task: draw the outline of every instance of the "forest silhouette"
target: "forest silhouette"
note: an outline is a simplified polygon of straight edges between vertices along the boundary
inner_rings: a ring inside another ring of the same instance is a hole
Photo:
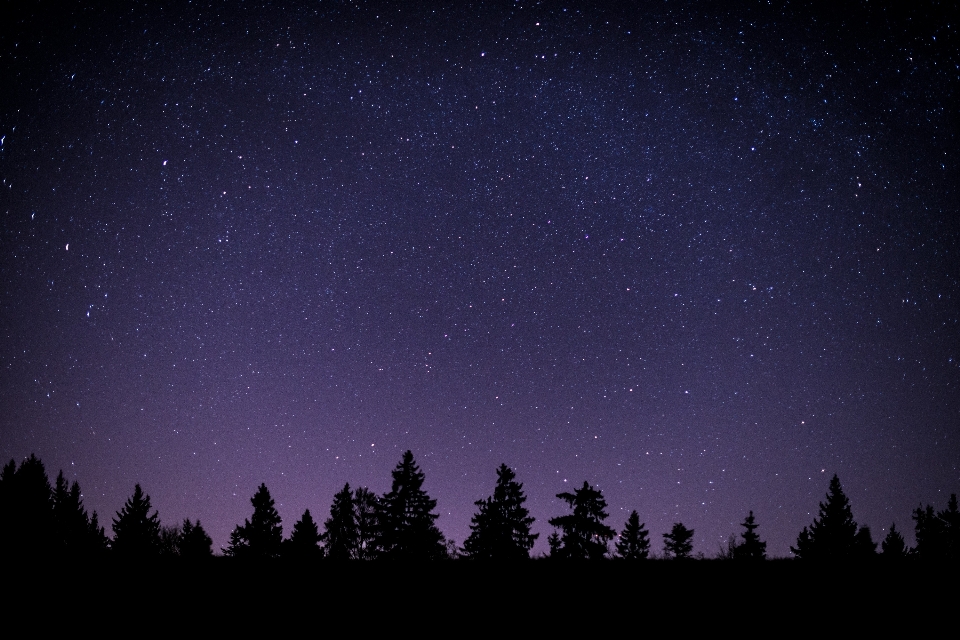
[[[78,481],[68,485],[61,470],[52,485],[41,460],[33,455],[17,464],[11,459],[0,472],[0,548],[5,557],[75,560],[115,558],[119,562],[172,559],[199,561],[219,555],[241,562],[279,560],[341,564],[374,561],[485,563],[528,561],[538,534],[530,533],[535,520],[524,506],[526,497],[514,471],[502,463],[491,496],[477,500],[468,537],[460,548],[437,528],[437,503],[423,488],[424,474],[407,450],[392,472],[391,491],[379,496],[362,486],[352,490],[349,483],[336,493],[322,527],[307,509],[284,539],[281,519],[266,484],[261,484],[251,499],[252,514],[232,531],[228,545],[217,554],[199,519],[165,526],[139,483],[112,519],[112,536],[108,536],[98,514],[86,511]],[[960,557],[960,511],[955,493],[942,511],[921,503],[912,514],[917,545],[909,547],[894,523],[878,546],[868,527],[857,525],[838,477],[833,475],[816,518],[799,532],[791,551],[799,563],[835,563],[878,560],[955,561]],[[601,491],[585,481],[579,489],[557,494],[570,511],[547,520],[555,529],[547,538],[549,550],[542,559],[560,563],[611,561],[627,564],[664,558],[676,562],[709,558],[693,548],[694,531],[677,521],[663,536],[663,552],[658,554],[651,547],[650,533],[634,509],[619,532],[607,524],[607,505]],[[741,524],[743,531],[711,558],[749,565],[767,560],[766,545],[758,531],[760,526],[751,510]]]

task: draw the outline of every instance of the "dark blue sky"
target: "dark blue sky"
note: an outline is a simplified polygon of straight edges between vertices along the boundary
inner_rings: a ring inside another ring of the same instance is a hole
[[[587,481],[602,489],[617,530],[636,508],[660,551],[663,533],[677,520],[696,530],[694,550],[711,555],[752,509],[773,555],[785,555],[838,473],[858,519],[880,540],[892,521],[912,536],[911,510],[923,501],[941,508],[960,487],[960,307],[957,29],[944,4],[917,2],[909,15],[878,2],[821,12],[788,3],[644,3],[628,10],[545,3],[438,4],[416,11],[402,4],[312,2],[226,10],[152,1],[122,11],[82,7],[52,15],[38,2],[3,9],[0,115],[0,452],[5,460],[35,454],[81,483],[86,504],[107,523],[139,481],[167,524],[199,517],[219,548],[251,510],[249,499],[262,481],[270,488],[288,530],[306,507],[321,520],[344,482],[384,493],[403,450],[413,449],[448,536],[463,542],[475,501],[492,493],[496,466],[505,461],[524,484],[543,550],[550,518],[566,510],[554,495]]]

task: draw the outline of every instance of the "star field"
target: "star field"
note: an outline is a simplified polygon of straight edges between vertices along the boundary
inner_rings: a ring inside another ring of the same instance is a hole
[[[839,475],[856,517],[879,541],[892,521],[912,539],[911,510],[921,502],[942,506],[960,487],[960,261],[957,26],[942,5],[920,2],[910,15],[872,2],[848,13],[774,4],[651,3],[631,10],[514,2],[476,7],[320,2],[222,10],[180,3],[133,3],[122,12],[78,7],[51,17],[36,3],[4,9],[0,111],[0,448],[4,461],[37,452],[48,468],[80,481],[86,505],[107,523],[140,481],[166,524],[199,517],[218,549],[250,511],[249,497],[265,481],[288,530],[306,507],[321,521],[344,482],[383,493],[402,451],[413,450],[446,535],[462,544],[476,500],[490,494],[501,461],[517,470],[544,552],[549,518],[565,511],[555,494],[587,481],[603,490],[616,530],[636,508],[658,551],[672,522],[695,528],[694,551],[712,555],[752,509],[772,555],[783,556],[815,512],[833,472]]]

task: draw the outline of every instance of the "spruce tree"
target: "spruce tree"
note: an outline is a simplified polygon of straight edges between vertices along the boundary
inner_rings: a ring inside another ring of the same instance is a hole
[[[690,557],[693,548],[692,541],[694,534],[694,530],[688,529],[681,523],[675,523],[672,528],[671,532],[663,534],[665,543],[664,546],[665,556],[677,559],[686,559]]]
[[[366,560],[373,559],[376,555],[376,542],[378,535],[378,497],[366,487],[360,487],[355,490],[353,502],[357,534],[353,558],[360,560]]]
[[[751,510],[743,523],[740,524],[746,529],[742,534],[743,542],[733,548],[733,558],[739,560],[762,560],[766,558],[766,542],[760,540],[759,536],[755,530],[759,527]]]
[[[185,519],[181,527],[181,535],[179,548],[181,557],[190,560],[194,560],[202,558],[207,558],[212,556],[212,540],[203,528],[199,520],[194,525],[189,519]]]
[[[570,559],[586,559],[595,560],[602,559],[607,552],[607,542],[617,534],[613,529],[602,522],[609,516],[605,510],[607,505],[600,490],[593,488],[585,481],[582,487],[572,493],[562,492],[556,496],[567,502],[573,513],[563,516],[551,518],[548,522],[562,531],[558,556]]]
[[[446,555],[443,536],[435,524],[438,514],[433,513],[437,503],[422,488],[424,475],[414,461],[412,452],[407,450],[392,473],[393,478],[391,491],[383,496],[378,509],[378,556],[388,559],[421,560],[443,559]]]
[[[230,545],[224,552],[229,556],[262,559],[271,559],[279,556],[282,542],[282,529],[281,520],[274,503],[265,484],[261,484],[251,500],[254,510],[251,519],[245,521],[243,525],[237,525],[231,534]]]
[[[640,523],[638,513],[634,510],[630,514],[615,545],[618,558],[629,560],[640,560],[648,558],[650,545],[649,533],[645,527],[645,523]]]
[[[887,558],[902,558],[906,556],[908,551],[904,539],[893,523],[881,544],[882,557]]]
[[[960,510],[958,506],[956,493],[951,495],[946,509],[939,512],[935,511],[932,505],[917,507],[912,516],[915,522],[916,545],[915,552],[918,557],[927,560],[955,560],[960,559]]]
[[[157,512],[150,514],[151,507],[149,495],[144,493],[140,485],[136,483],[134,492],[113,520],[114,539],[112,545],[113,552],[118,555],[131,558],[145,558],[159,555],[161,545],[160,530],[160,520]]]
[[[358,530],[353,495],[348,482],[334,497],[330,510],[330,516],[324,523],[324,534],[327,557],[332,560],[341,561],[354,558],[358,542]]]
[[[3,470],[3,499],[5,503],[0,513],[0,531],[1,553],[13,556],[37,559],[59,551],[56,522],[53,511],[53,492],[43,464],[35,455],[22,461],[18,469],[12,460]]]
[[[857,540],[858,528],[853,518],[849,502],[842,489],[838,476],[835,474],[831,480],[825,502],[819,504],[819,515],[809,527],[804,527],[798,537],[796,547],[791,547],[791,551],[800,559],[824,560],[850,559],[859,555],[864,548],[864,539]]]
[[[53,493],[53,512],[57,533],[57,544],[59,552],[69,557],[78,557],[88,555],[96,549],[96,540],[91,540],[90,529],[90,520],[82,502],[81,492],[78,482],[74,481],[69,488],[61,470],[55,482]]]
[[[300,560],[315,560],[323,557],[323,550],[319,545],[321,538],[318,527],[307,508],[299,521],[294,524],[290,538],[284,541],[283,550],[284,557]]]
[[[492,496],[474,503],[479,508],[472,518],[470,527],[471,531],[463,546],[464,553],[468,558],[488,560],[508,560],[527,559],[538,534],[530,534],[530,528],[534,520],[523,505],[526,499],[522,489],[522,484],[516,481],[515,473],[504,463],[497,470],[497,482]]]

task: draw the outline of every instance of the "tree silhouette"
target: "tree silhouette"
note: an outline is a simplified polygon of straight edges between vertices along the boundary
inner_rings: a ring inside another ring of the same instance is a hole
[[[118,555],[131,558],[144,558],[158,555],[161,547],[161,528],[158,513],[149,514],[151,507],[149,495],[144,493],[140,485],[136,483],[133,495],[129,498],[113,520],[114,539],[112,545],[113,552]]]
[[[407,450],[392,473],[392,489],[379,501],[377,547],[379,556],[384,558],[410,560],[443,559],[446,555],[443,536],[435,524],[438,514],[432,512],[437,503],[422,488],[424,475],[414,461],[412,452]]]
[[[881,545],[882,554],[884,558],[905,558],[908,552],[903,536],[897,530],[894,522],[891,526]]]
[[[917,556],[925,560],[955,560],[960,559],[960,511],[958,507],[956,494],[951,494],[946,510],[935,512],[933,506],[919,507],[914,511],[912,516],[915,522],[916,544],[915,552]]]
[[[644,523],[640,523],[638,514],[635,510],[630,513],[618,540],[615,544],[618,558],[633,560],[647,559],[649,555],[650,539]]]
[[[195,525],[188,519],[185,519],[181,527],[181,534],[179,548],[181,557],[191,560],[210,557],[212,556],[212,540],[202,527],[198,519]]]
[[[275,558],[279,556],[282,542],[282,529],[281,520],[273,501],[265,484],[261,484],[251,500],[254,510],[250,520],[245,520],[244,525],[237,525],[231,534],[230,545],[224,551],[226,555],[237,557],[264,559]]]
[[[464,542],[463,549],[468,558],[491,560],[508,560],[527,559],[538,534],[530,534],[530,528],[534,520],[523,505],[526,499],[522,489],[522,484],[516,481],[514,472],[503,463],[497,470],[497,482],[492,496],[475,502],[478,510],[471,519],[471,533]]]
[[[334,497],[330,510],[330,517],[324,522],[326,550],[326,554],[329,559],[340,561],[354,558],[359,536],[353,497],[349,484],[347,483]]]
[[[798,537],[796,547],[790,546],[791,550],[798,558],[820,560],[848,559],[865,555],[868,544],[873,544],[869,537],[869,531],[858,538],[858,527],[853,518],[849,502],[843,492],[838,476],[835,474],[831,480],[825,502],[819,503],[819,515],[809,527],[804,527]]]
[[[29,458],[23,460],[18,469],[13,459],[6,465],[0,475],[0,553],[22,557],[37,557],[58,549],[52,490],[42,462],[32,453]]]
[[[379,498],[366,487],[359,487],[354,492],[353,503],[357,532],[356,544],[353,557],[359,560],[370,560],[376,556],[376,542],[378,535],[378,508]]]
[[[602,522],[609,516],[605,510],[607,505],[600,490],[592,488],[585,480],[583,486],[572,493],[562,492],[556,496],[565,501],[572,508],[573,513],[567,515],[551,518],[548,522],[562,531],[557,557],[572,559],[588,559],[595,560],[602,559],[607,551],[607,542],[616,535],[615,531]]]
[[[751,510],[742,525],[746,530],[741,534],[744,541],[733,548],[733,558],[739,560],[762,560],[766,558],[766,542],[760,540],[759,536],[755,530],[759,527]]]
[[[283,550],[285,557],[301,560],[315,560],[323,557],[323,550],[319,545],[321,538],[318,527],[307,508],[299,521],[294,524],[290,538],[284,541]]]
[[[84,557],[104,552],[108,547],[108,541],[102,529],[98,524],[96,511],[91,520],[83,506],[81,490],[78,482],[74,481],[69,487],[61,470],[56,480],[52,496],[52,505],[53,517],[56,529],[56,545],[58,552],[68,557]]]
[[[664,540],[664,549],[667,556],[676,559],[684,559],[689,558],[693,548],[692,541],[694,534],[694,530],[688,529],[681,523],[675,523],[672,528],[671,532],[663,534]]]

